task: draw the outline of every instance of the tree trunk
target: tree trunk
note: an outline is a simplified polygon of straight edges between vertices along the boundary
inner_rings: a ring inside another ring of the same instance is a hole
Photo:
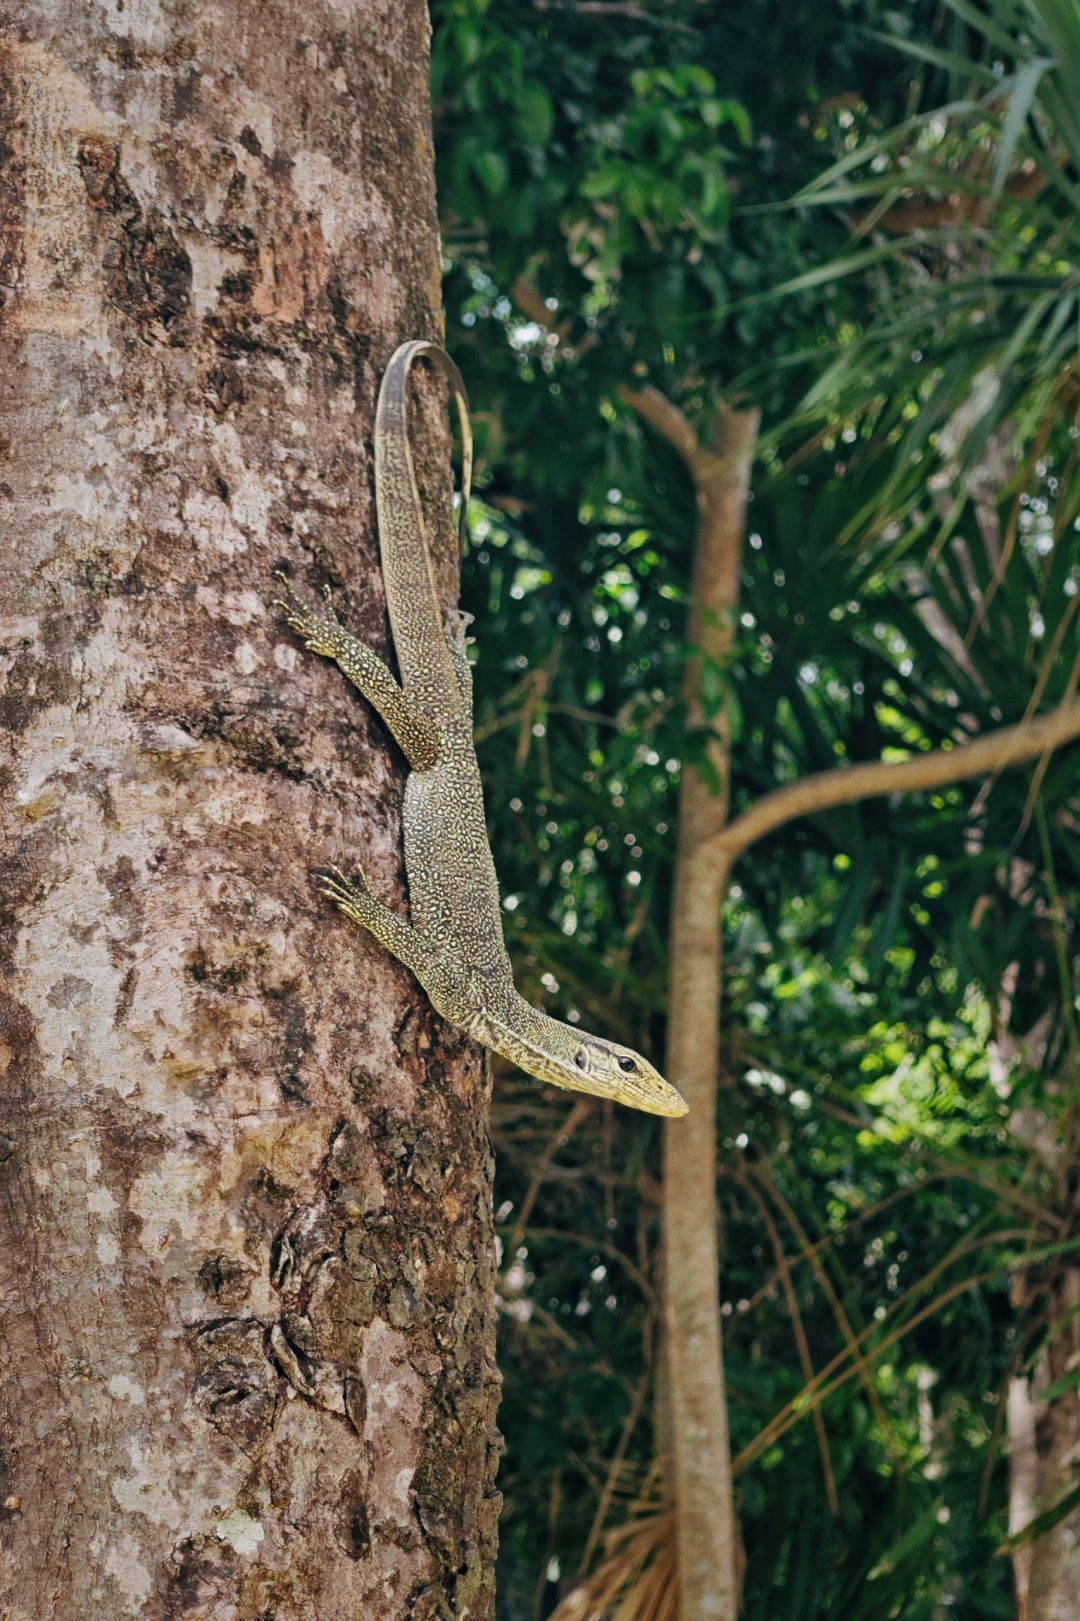
[[[1028,1533],[1012,1550],[1017,1621],[1075,1621],[1080,1593],[1080,1509],[1075,1500],[1080,1443],[1080,1397],[1075,1380],[1080,1358],[1080,1269],[1068,1255],[1028,1270],[1017,1269],[1012,1276],[1011,1302],[1020,1319],[1033,1318],[1040,1326],[1041,1347],[1033,1362],[1029,1356],[1009,1380],[1006,1416],[1009,1445],[1008,1524],[1010,1538]],[[1075,1208],[1080,1152],[1076,1137],[1075,1110],[1067,1106],[1076,1093],[1071,1047],[1063,1069],[1044,1094],[1048,1102],[1056,1097],[1062,1109],[1057,1115],[1026,1100],[1008,1116],[1016,1147],[1039,1171],[1045,1199],[1059,1212],[1062,1233],[1069,1230]],[[1064,1012],[1049,997],[1038,1022],[1018,1034],[1011,1029],[1022,963],[1011,963],[1001,980],[993,1034],[989,1043],[990,1079],[999,1098],[1009,1100],[1015,1075],[1046,1074],[1049,1037]],[[1013,899],[1024,899],[1031,883],[1031,870],[1018,862],[1008,869],[1007,880]],[[1037,1528],[1046,1515],[1054,1522],[1040,1534]],[[1067,1511],[1054,1521],[1054,1512],[1064,1503]]]
[[[362,858],[379,893],[405,910],[399,834],[404,768],[381,727],[332,667],[305,653],[269,608],[278,565],[311,594],[327,579],[350,626],[388,651],[369,476],[375,391],[384,361],[401,338],[439,334],[439,270],[427,85],[428,22],[421,0],[85,6],[62,0],[16,3],[0,70],[6,162],[0,206],[4,519],[0,722],[5,730],[0,1086],[0,1615],[9,1621],[403,1618],[490,1617],[497,1512],[491,1171],[480,1051],[436,1019],[411,976],[314,893],[309,868]],[[436,534],[440,588],[452,599],[456,564],[446,468],[449,437],[436,390],[423,380],[418,459]]]
[[[1080,1458],[1080,1397],[1075,1384],[1050,1402],[1045,1401],[1045,1389],[1074,1375],[1080,1360],[1080,1268],[1065,1263],[1050,1287],[1049,1332],[1042,1366],[1036,1374],[1035,1396],[1042,1397],[1035,1426],[1035,1447],[1038,1466],[1037,1507],[1040,1513],[1052,1508],[1077,1489],[1077,1463]],[[1074,1508],[1032,1544],[1027,1597],[1027,1621],[1075,1621],[1080,1601],[1080,1510]]]
[[[698,522],[688,638],[692,650],[685,683],[688,731],[712,730],[699,765],[687,760],[682,775],[671,941],[671,980],[667,1076],[691,1105],[690,1121],[668,1124],[665,1133],[664,1259],[678,1541],[680,1621],[733,1621],[738,1609],[739,1569],[721,1334],[716,1211],[716,1119],[722,967],[722,909],[731,863],[714,839],[728,817],[731,729],[726,705],[710,715],[703,696],[703,671],[724,672],[730,662],[736,618],[748,485],[760,412],[720,406],[711,445],[692,468],[698,492]]]
[[[1007,1423],[1009,1442],[1008,1528],[1010,1536],[1018,1534],[1036,1517],[1039,1473],[1036,1439],[1037,1405],[1026,1377],[1014,1376],[1008,1381],[1007,1400]],[[1032,1545],[1025,1542],[1012,1555],[1017,1621],[1029,1621],[1028,1603],[1032,1562]]]
[[[1045,1347],[1030,1377],[1018,1376],[1010,1381],[1008,1412],[1009,1441],[1009,1531],[1014,1536],[1075,1492],[1080,1454],[1080,1400],[1075,1383],[1047,1403],[1046,1393],[1052,1385],[1074,1376],[1080,1357],[1080,1268],[1064,1263],[1046,1290],[1047,1329]],[[1018,1547],[1013,1555],[1018,1621],[1075,1621],[1080,1593],[1080,1511],[1075,1507],[1040,1535]]]

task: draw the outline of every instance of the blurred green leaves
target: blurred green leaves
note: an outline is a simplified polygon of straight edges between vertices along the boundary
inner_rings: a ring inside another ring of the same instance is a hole
[[[1067,697],[1076,679],[1080,487],[1072,394],[1080,294],[1069,105],[1068,22],[1046,4],[793,5],[778,36],[772,9],[679,3],[607,10],[436,0],[434,62],[450,343],[470,382],[482,461],[463,592],[477,622],[477,725],[511,949],[524,989],[557,1011],[662,1056],[671,870],[679,773],[704,754],[680,707],[694,503],[682,466],[617,400],[618,384],[649,378],[706,433],[717,396],[738,387],[765,408],[765,453],[754,484],[734,659],[708,673],[708,708],[736,726],[732,805],[834,765],[944,747]],[[1047,1250],[1063,1214],[1051,1164],[1015,1125],[1025,1112],[1063,1135],[1079,877],[1075,750],[986,783],[838,809],[781,830],[740,863],[727,907],[720,1201],[733,1441],[746,1450],[789,1405],[793,1419],[739,1476],[750,1621],[1011,1616],[1000,1412],[1009,1370],[1038,1353],[1039,1322],[1010,1306],[1010,1280],[1023,1275],[1034,1301],[1062,1257]],[[549,1613],[604,1504],[611,1524],[656,1512],[652,1406],[637,1399],[655,1355],[660,1166],[655,1126],[627,1113],[590,1109],[501,1075],[494,1112],[504,1243],[504,1614],[516,1621]],[[763,1198],[783,1249],[813,1366],[820,1371],[857,1338],[872,1359],[866,1380],[851,1363],[821,1410],[842,1513],[829,1514],[787,1296]],[[515,309],[512,287],[527,275],[559,332]]]

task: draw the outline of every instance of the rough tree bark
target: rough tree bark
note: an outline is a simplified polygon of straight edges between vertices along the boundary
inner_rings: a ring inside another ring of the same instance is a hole
[[[439,1024],[410,976],[313,893],[311,866],[360,856],[383,896],[405,907],[398,829],[404,767],[373,715],[268,612],[277,565],[310,591],[329,579],[344,617],[387,652],[370,483],[370,438],[378,374],[399,339],[439,334],[439,269],[427,84],[428,23],[422,0],[147,0],[90,7],[67,0],[12,1],[2,55],[2,490],[3,960],[0,1044],[0,1609],[5,1621],[73,1621],[77,1618],[478,1618],[490,1615],[497,1506],[493,1287],[486,1073],[477,1048]],[[438,531],[440,586],[452,597],[455,570],[443,406],[423,385],[420,463]]]

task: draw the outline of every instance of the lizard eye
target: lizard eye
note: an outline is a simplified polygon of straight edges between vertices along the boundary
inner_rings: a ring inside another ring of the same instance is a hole
[[[587,1058],[584,1049],[579,1049],[575,1055],[574,1061],[579,1070],[584,1071],[587,1067]]]
[[[620,1056],[618,1060],[619,1069],[627,1073],[637,1072],[637,1065],[634,1059],[626,1056]]]

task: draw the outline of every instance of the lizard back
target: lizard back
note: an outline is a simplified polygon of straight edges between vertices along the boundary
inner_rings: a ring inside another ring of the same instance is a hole
[[[487,833],[481,779],[472,738],[472,716],[467,677],[459,677],[440,615],[425,525],[409,447],[408,389],[411,366],[418,357],[432,361],[447,378],[458,408],[464,446],[459,534],[464,528],[471,483],[472,447],[467,395],[458,369],[442,348],[419,339],[401,345],[391,358],[381,384],[376,416],[375,449],[376,494],[384,581],[402,687],[437,727],[440,754],[434,766],[409,773],[403,819],[412,922],[427,937],[490,980],[512,984],[511,966],[504,945],[497,878]]]

